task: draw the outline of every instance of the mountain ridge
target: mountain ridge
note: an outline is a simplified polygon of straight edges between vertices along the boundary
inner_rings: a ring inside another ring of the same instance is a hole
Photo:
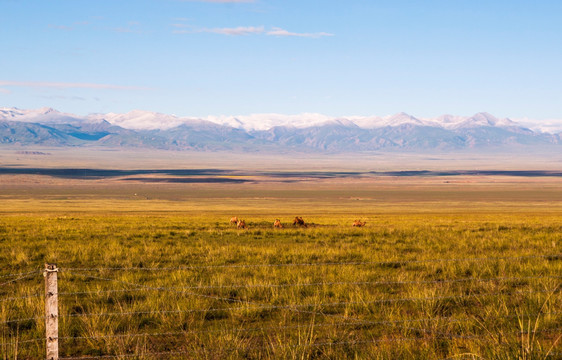
[[[418,118],[404,112],[384,117],[375,116],[367,117],[356,116],[331,118],[325,115],[309,113],[298,115],[262,114],[233,117],[224,116],[203,118],[187,117],[137,110],[122,114],[117,113],[97,114],[82,116],[60,112],[51,108],[28,110],[13,108],[0,108],[0,144],[66,146],[103,146],[212,151],[217,150],[256,151],[267,149],[275,151],[283,149],[328,152],[371,151],[386,150],[439,151],[473,149],[548,147],[559,147],[562,143],[562,132],[554,133],[533,130],[507,118],[501,119],[483,111],[472,116],[443,115],[436,118]]]

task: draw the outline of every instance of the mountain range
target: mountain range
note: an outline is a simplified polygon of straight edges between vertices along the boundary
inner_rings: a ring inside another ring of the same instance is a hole
[[[205,118],[185,117],[137,110],[122,114],[112,113],[81,116],[65,113],[49,108],[26,110],[14,108],[0,108],[0,145],[30,146],[35,145],[67,147],[86,146],[152,148],[161,149],[214,151],[218,150],[241,151],[283,151],[287,150],[332,152],[383,151],[517,150],[548,149],[559,152],[562,147],[562,127],[551,126],[549,133],[539,128],[530,128],[508,118],[500,119],[484,112],[469,116],[444,115],[436,118],[420,118],[404,113],[383,117],[366,117],[354,116],[335,118],[319,114],[284,115],[276,114],[261,114],[245,116],[210,116]]]

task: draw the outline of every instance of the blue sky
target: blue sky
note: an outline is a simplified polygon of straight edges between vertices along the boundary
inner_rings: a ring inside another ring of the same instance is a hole
[[[500,117],[545,119],[562,117],[562,1],[472,1],[330,0],[216,0],[212,1],[152,0],[0,0],[0,49],[0,106],[29,109],[46,106],[82,115],[97,112],[124,112],[141,109],[185,116],[228,115],[263,113],[293,114],[311,112],[333,116],[356,115],[387,115],[403,111],[419,117],[429,117],[447,113],[467,116],[484,110]]]

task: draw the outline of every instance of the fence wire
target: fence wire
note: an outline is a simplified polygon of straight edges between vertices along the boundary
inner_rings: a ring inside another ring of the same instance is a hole
[[[66,268],[66,271],[170,271],[193,270],[202,270],[228,268],[248,268],[271,267],[301,267],[324,266],[346,266],[369,265],[379,265],[392,266],[422,263],[445,262],[459,262],[463,261],[472,262],[479,262],[503,260],[518,260],[544,258],[544,259],[561,260],[562,254],[550,254],[546,255],[531,255],[507,257],[493,257],[471,258],[451,258],[433,259],[411,260],[381,261],[374,262],[370,261],[342,262],[306,263],[265,264],[233,264],[211,265],[190,265],[175,267],[107,267],[85,268]]]
[[[507,294],[503,293],[495,293],[491,294],[471,294],[459,296],[444,296],[440,297],[418,298],[388,299],[379,299],[371,301],[351,302],[344,302],[347,306],[354,303],[362,305],[367,305],[377,303],[404,301],[419,301],[451,299],[462,297],[462,298],[490,296],[493,295],[514,295],[511,293]],[[217,300],[262,306],[264,305],[248,300],[225,298],[217,296],[206,295],[197,293],[190,293],[188,294],[205,298],[209,298]],[[327,315],[319,311],[301,310],[297,308],[301,306],[288,306],[286,309],[300,313],[304,313],[323,316]],[[105,280],[115,281],[132,286],[142,287],[148,289],[152,288],[151,287],[115,279],[102,279]],[[360,322],[363,320],[337,314],[329,314],[330,317],[337,317],[342,318],[345,320],[354,320]],[[552,291],[537,291],[537,293],[545,292],[546,293],[553,293],[559,291],[560,284]],[[318,308],[317,304],[308,305],[311,307]],[[536,292],[528,291],[526,293],[534,293]]]
[[[117,279],[95,277],[95,276],[79,274],[79,275],[98,280],[112,281],[135,287],[126,289],[118,289],[98,290],[75,292],[59,292],[59,295],[73,296],[78,295],[106,294],[127,292],[150,291],[185,293],[195,296],[203,297],[207,297],[219,300],[225,300],[229,302],[247,302],[251,300],[227,298],[218,298],[217,296],[189,292],[193,290],[218,289],[231,288],[241,288],[246,285],[195,286],[181,287],[157,287],[133,283]],[[445,280],[397,281],[350,282],[334,282],[277,284],[263,284],[249,285],[250,288],[265,287],[269,288],[296,287],[344,285],[352,285],[356,286],[365,285],[399,285],[422,284],[438,284],[474,281],[478,282],[501,281],[517,281],[543,279],[562,279],[560,276],[531,276],[529,277],[507,277],[485,278],[466,278]],[[407,301],[404,299],[392,299],[378,299],[377,302],[384,301]],[[474,295],[472,294],[467,295],[457,295],[452,298],[460,298]],[[441,298],[420,298],[420,300],[438,300]],[[416,298],[409,298],[406,300],[410,301]],[[562,285],[558,284],[556,289]]]
[[[0,299],[0,302],[6,302],[20,300],[26,299],[39,297],[43,297],[44,295],[45,294],[37,293],[36,294],[32,294],[15,297],[11,297]]]
[[[372,262],[340,262],[273,264],[233,264],[171,267],[65,268],[62,272],[99,280],[122,283],[131,288],[71,292],[60,292],[56,295],[73,296],[124,292],[147,291],[175,292],[192,296],[240,304],[246,306],[200,309],[108,312],[104,313],[72,313],[59,315],[61,318],[115,316],[137,316],[149,314],[172,314],[196,312],[235,311],[243,311],[255,309],[286,309],[297,312],[322,316],[334,319],[339,318],[344,319],[348,322],[314,324],[313,328],[324,327],[391,325],[407,330],[426,333],[432,336],[455,339],[466,339],[481,338],[485,335],[463,336],[457,334],[441,333],[431,329],[409,327],[404,324],[445,321],[449,323],[475,321],[479,319],[447,317],[370,321],[361,320],[348,315],[334,314],[327,314],[316,309],[324,307],[366,305],[386,303],[449,300],[537,294],[549,294],[549,297],[560,293],[561,282],[550,290],[503,290],[494,292],[439,296],[395,298],[383,298],[366,301],[348,301],[285,305],[274,305],[262,304],[249,299],[243,299],[198,293],[192,290],[214,290],[240,288],[277,288],[327,286],[355,286],[444,284],[468,282],[502,282],[550,279],[561,280],[562,276],[543,275],[539,276],[482,278],[472,277],[448,279],[405,281],[320,282],[269,284],[238,284],[161,287],[138,284],[112,278],[105,278],[80,273],[96,271],[165,271],[271,267],[389,265],[400,265],[439,262],[482,262],[486,261],[536,259],[562,260],[562,254],[507,257],[440,259]],[[219,329],[206,329],[187,331],[174,331],[154,333],[113,334],[90,336],[61,336],[59,340],[67,340],[146,337],[184,335],[194,333],[209,333],[229,331],[236,332],[247,332],[311,328],[310,324],[267,327]],[[294,346],[327,346],[348,345],[389,341],[409,341],[424,340],[423,337],[405,338],[315,343]],[[2,286],[30,278],[41,273],[39,270],[30,272],[1,275],[0,279],[14,278],[0,284]],[[95,359],[145,356],[137,354],[121,354],[86,357],[62,357],[59,359]],[[562,327],[532,331],[511,332],[520,336],[525,335],[562,332]],[[531,314],[496,316],[495,320],[546,315],[560,315],[559,312],[538,313]],[[12,324],[46,319],[43,316],[5,320],[1,324]],[[19,341],[0,343],[1,346],[34,343],[47,340],[44,338],[33,338]],[[0,299],[0,303],[45,296],[42,294],[30,294],[22,296]],[[180,351],[149,352],[144,355],[157,356],[193,353]],[[316,310],[303,310],[309,307]]]
[[[433,297],[425,298],[414,298],[392,299],[379,299],[370,301],[352,302],[343,302],[347,305],[355,303],[362,305],[368,305],[378,303],[390,303],[406,301],[418,301],[441,300],[448,299],[471,298],[487,296],[514,295],[511,293],[488,293],[486,294],[474,294],[450,296]],[[181,290],[182,293],[198,297],[206,298],[223,301],[262,306],[260,303],[246,299],[236,299],[190,292],[188,292]],[[298,309],[301,306],[287,306],[286,309],[299,313],[311,314],[321,316],[325,316],[327,315],[319,311],[303,310]],[[114,281],[128,285],[148,289],[152,287],[139,284],[131,283],[126,281],[115,279],[103,279]],[[560,287],[559,283],[554,291],[536,291],[534,292],[528,291],[525,293],[551,293],[558,292]],[[341,318],[345,320],[353,320],[352,318],[338,314],[329,314],[329,316]],[[314,304],[308,307],[317,307],[318,305]],[[363,321],[359,319],[353,319],[359,321]]]
[[[329,322],[320,323],[277,326],[264,327],[244,328],[203,329],[185,331],[178,331],[158,333],[123,334],[119,334],[92,336],[84,336],[78,337],[74,336],[60,337],[58,339],[66,340],[71,339],[90,339],[120,337],[141,337],[146,335],[151,336],[159,336],[187,334],[221,333],[230,332],[268,332],[274,330],[300,329],[301,328],[312,329],[330,327],[346,327],[361,326],[390,325],[397,326],[404,329],[431,333],[436,334],[445,335],[445,333],[440,333],[433,330],[403,326],[399,324],[412,323],[434,322],[459,323],[470,322],[475,318],[438,317],[436,318],[425,318],[397,320],[392,321],[388,320],[374,321],[346,322],[333,323]],[[511,332],[514,334],[524,334],[547,333],[561,331],[562,328],[555,328],[551,329],[543,329],[532,331]],[[485,320],[517,319],[518,315],[508,315],[504,316],[495,316]],[[562,313],[556,312],[554,313],[532,314],[524,316],[527,317],[545,315],[558,315]]]
[[[557,289],[551,290],[522,291],[510,292],[498,292],[475,294],[452,295],[448,296],[422,297],[396,298],[383,298],[374,300],[357,302],[343,302],[331,303],[331,305],[338,304],[342,305],[383,303],[388,302],[426,301],[463,299],[472,298],[521,295],[530,294],[559,293],[561,289]],[[173,291],[167,288],[153,288],[148,287],[144,288],[122,289],[108,290],[104,290],[85,292],[58,293],[58,295],[68,295],[99,294],[120,292],[141,291],[139,290],[150,291],[163,291],[161,290]],[[178,292],[189,295],[223,301],[230,303],[242,303],[253,304],[252,300],[247,299],[229,298],[211,295],[197,293],[193,293],[182,290],[173,290],[174,292]],[[295,306],[312,306],[315,304],[307,304],[305,305],[292,305]]]
[[[242,284],[212,285],[192,286],[170,287],[150,287],[151,290],[173,291],[182,290],[196,290],[219,289],[246,288],[276,288],[299,287],[330,286],[346,285],[361,286],[374,285],[378,286],[383,285],[398,285],[443,284],[466,282],[520,281],[543,279],[562,279],[562,276],[541,275],[543,276],[511,277],[500,277],[484,278],[470,277],[454,279],[423,280],[401,281],[371,281],[349,282],[327,282],[305,283],[262,284]],[[90,275],[72,272],[72,274],[86,277],[92,279],[107,281],[122,282],[126,284],[131,284],[118,279],[97,277]],[[59,293],[62,295],[88,294],[88,292],[74,293]],[[145,289],[144,287],[130,290],[138,290]]]
[[[20,276],[24,276],[34,274],[39,274],[42,272],[38,270],[34,270],[34,271],[25,272],[21,273],[15,273],[0,275],[0,278],[15,277]]]
[[[195,331],[175,331],[155,333],[138,333],[116,334],[88,336],[78,336],[58,337],[58,340],[89,340],[115,338],[155,337],[181,335],[212,333],[235,332],[267,332],[273,330],[283,330],[304,328],[307,329],[313,329],[319,327],[331,327],[361,325],[371,325],[367,323],[344,323],[338,324],[328,323],[324,324],[323,323],[312,326],[310,324],[281,326],[262,327],[250,328],[218,329]],[[440,332],[429,329],[405,327],[400,327],[407,330],[422,332],[432,335],[439,335],[440,337],[463,338],[475,338],[485,336],[483,335],[464,335],[464,336]],[[557,333],[562,331],[562,328],[554,328],[552,329],[544,329],[533,331],[514,331],[508,333],[511,335],[524,335],[550,333]]]
[[[105,334],[107,335],[83,336],[60,336],[55,339],[62,340],[89,340],[119,338],[153,337],[211,333],[234,332],[259,332],[275,330],[284,330],[301,328],[312,329],[320,327],[327,327],[373,325],[379,324],[379,322],[368,322],[360,323],[323,323],[311,325],[311,324],[249,328],[230,328],[192,331],[191,330],[149,333]],[[419,332],[423,332],[430,335],[438,335],[438,337],[454,339],[475,339],[487,337],[489,335],[462,335],[440,332],[429,329],[405,327],[400,328]],[[553,328],[528,331],[512,331],[502,334],[518,336],[522,335],[559,333],[562,332],[562,328]],[[411,338],[397,338],[393,339],[379,339],[366,341],[348,342],[344,343],[366,343],[387,341],[416,340],[427,340],[421,337]],[[46,341],[48,338],[36,338],[19,341],[0,343],[0,346],[15,345],[25,343],[29,343]],[[340,342],[335,342],[327,343],[314,343],[315,346],[333,345],[340,344]]]
[[[561,279],[562,277],[558,276],[532,276],[528,277],[511,277],[477,278],[473,277],[457,279],[450,279],[426,281],[385,281],[363,282],[331,282],[309,283],[277,284],[255,284],[245,285],[241,284],[233,285],[205,286],[173,287],[147,287],[149,286],[125,289],[116,289],[74,292],[60,292],[56,295],[80,295],[103,294],[143,291],[164,291],[181,292],[189,290],[207,289],[237,288],[246,286],[251,288],[266,287],[276,288],[291,287],[325,286],[344,285],[352,285],[356,286],[367,285],[398,285],[421,284],[434,284],[464,282],[515,281],[545,279]],[[181,313],[190,312],[236,310],[236,308],[219,308],[215,309],[198,309],[166,311],[130,312],[122,312],[122,314],[133,315],[131,314]],[[306,304],[302,305],[290,305],[278,306],[262,305],[255,307],[238,308],[242,310],[253,309],[280,309],[298,306],[311,307],[315,304]],[[406,301],[425,300],[425,301],[442,299],[442,297],[425,297],[427,298],[377,299],[376,302],[389,301]],[[44,319],[44,317],[31,317],[26,318],[1,321],[0,324],[24,322],[39,319]],[[78,316],[101,316],[116,315],[120,313],[102,313],[98,314],[71,314],[61,315],[61,317]],[[35,297],[43,296],[43,294],[33,294],[25,296],[6,298],[1,301],[17,300]],[[318,305],[325,306],[354,305],[352,302],[338,302]],[[115,279],[101,278],[89,275],[82,275],[95,279],[121,282],[121,280]],[[477,294],[453,296],[449,298],[457,298],[472,297]],[[227,298],[228,302],[233,302],[233,299]],[[490,296],[502,294],[500,293],[490,294]]]
[[[22,280],[30,278],[34,276],[38,275],[38,273],[34,272],[19,277],[15,279],[10,280],[3,283],[0,283],[0,286],[2,286]]]

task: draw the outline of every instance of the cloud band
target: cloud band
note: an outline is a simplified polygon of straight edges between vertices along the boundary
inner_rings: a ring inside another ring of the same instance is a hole
[[[86,83],[57,82],[44,82],[22,81],[6,81],[0,80],[0,86],[32,87],[33,88],[53,88],[64,89],[73,88],[96,89],[103,89],[126,90],[144,90],[149,89],[145,87],[131,86],[116,85],[110,84]]]
[[[289,31],[281,28],[275,27],[270,30],[266,31],[264,26],[256,26],[258,27],[250,26],[244,27],[225,28],[206,28],[191,30],[176,30],[172,32],[177,34],[200,33],[210,33],[234,36],[258,35],[263,34],[268,36],[285,37],[296,37],[317,38],[330,36],[334,36],[334,34],[325,32],[307,33],[298,33]],[[173,24],[174,27],[187,27],[186,25],[178,24]]]

